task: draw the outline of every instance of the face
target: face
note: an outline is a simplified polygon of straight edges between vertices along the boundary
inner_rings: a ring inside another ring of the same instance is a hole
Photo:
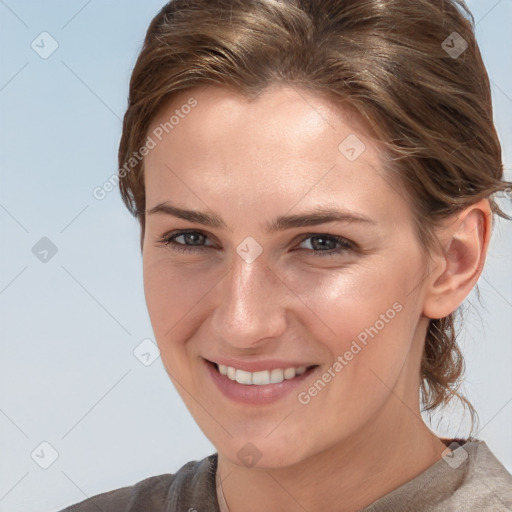
[[[239,465],[246,455],[257,458],[261,467],[289,466],[330,448],[371,427],[377,413],[396,406],[393,415],[411,414],[400,400],[390,400],[393,393],[417,408],[421,344],[426,330],[422,319],[426,258],[416,236],[413,216],[403,193],[382,170],[381,154],[352,111],[316,94],[283,86],[269,89],[250,102],[226,87],[208,86],[181,93],[156,118],[147,134],[155,142],[145,158],[146,218],[143,252],[144,282],[147,305],[164,366],[198,425],[222,455]]]

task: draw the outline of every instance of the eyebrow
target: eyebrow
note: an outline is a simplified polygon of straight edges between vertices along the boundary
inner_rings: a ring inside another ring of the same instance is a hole
[[[318,208],[312,211],[300,214],[279,216],[271,222],[266,222],[266,229],[268,234],[293,228],[318,225],[332,222],[355,223],[365,223],[375,225],[375,221],[368,217],[348,211],[326,208]],[[160,214],[168,215],[212,228],[225,229],[229,229],[225,222],[217,215],[177,207],[167,202],[163,202],[158,204],[147,211],[147,215]]]

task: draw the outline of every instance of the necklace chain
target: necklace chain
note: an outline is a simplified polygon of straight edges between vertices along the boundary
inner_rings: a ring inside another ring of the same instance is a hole
[[[222,481],[219,473],[217,470],[216,474],[217,494],[219,508],[220,512],[230,512],[230,510],[225,499],[224,492],[223,494]]]

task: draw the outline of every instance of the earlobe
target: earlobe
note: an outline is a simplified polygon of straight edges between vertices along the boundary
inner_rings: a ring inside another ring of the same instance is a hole
[[[423,314],[427,317],[433,319],[445,317],[457,309],[470,292],[477,282],[483,268],[490,239],[492,216],[488,199],[484,199],[470,206],[463,211],[447,220],[439,231],[438,236],[443,248],[443,252],[436,255],[435,259],[438,267],[442,269],[440,273],[433,272],[429,281],[425,298]]]

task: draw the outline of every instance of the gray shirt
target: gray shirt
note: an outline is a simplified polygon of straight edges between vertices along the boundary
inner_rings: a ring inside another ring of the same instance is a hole
[[[361,512],[472,512],[512,512],[512,476],[489,449],[484,441],[477,440],[465,441],[456,439],[460,446],[449,455],[439,460],[418,476],[364,508]],[[189,462],[175,473],[150,477],[133,485],[97,495],[65,509],[60,512],[219,512],[215,478],[217,463],[217,454],[213,454],[200,461]],[[447,446],[453,440],[445,440]]]

